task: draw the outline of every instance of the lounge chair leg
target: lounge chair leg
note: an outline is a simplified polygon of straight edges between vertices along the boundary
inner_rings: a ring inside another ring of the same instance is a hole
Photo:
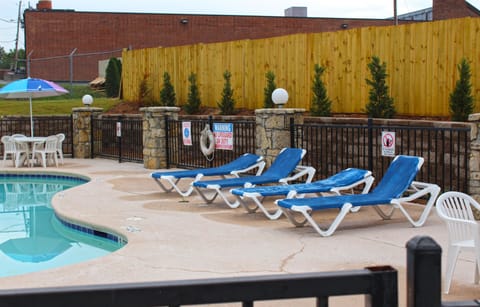
[[[215,192],[210,196],[205,195],[199,188],[195,187],[195,188],[198,193],[207,204],[211,203],[215,200],[218,195],[218,192]]]
[[[303,227],[307,222],[307,220],[304,216],[302,220],[298,220],[296,216],[293,213],[293,212],[287,209],[283,208],[281,208],[282,211],[285,215],[295,227]]]
[[[283,213],[283,211],[279,208],[272,213],[265,208],[262,203],[262,202],[264,198],[263,196],[261,201],[256,197],[251,197],[252,201],[256,204],[251,206],[245,201],[245,199],[240,196],[237,195],[238,202],[245,208],[248,213],[255,213],[259,208],[265,215],[265,216],[271,220],[275,220],[279,218]]]
[[[292,206],[290,210],[292,211],[301,213],[305,218],[306,222],[308,222],[317,232],[319,234],[324,237],[331,236],[335,231],[348,212],[349,213],[352,206],[350,203],[345,203],[342,207],[340,211],[332,223],[328,228],[324,230],[320,228],[320,226],[316,223],[311,215],[311,209],[306,206]],[[295,222],[291,219],[290,219],[291,213],[287,213],[289,209],[285,209],[284,212],[290,220],[293,224],[297,226]]]

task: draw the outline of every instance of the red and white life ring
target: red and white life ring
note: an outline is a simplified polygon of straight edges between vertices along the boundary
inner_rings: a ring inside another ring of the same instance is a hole
[[[208,156],[212,155],[215,149],[215,142],[214,135],[210,128],[208,124],[206,124],[205,128],[201,131],[200,140],[200,145],[202,153],[206,156]]]

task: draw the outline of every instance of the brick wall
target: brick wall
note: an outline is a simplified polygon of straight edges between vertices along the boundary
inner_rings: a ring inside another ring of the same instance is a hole
[[[73,64],[73,81],[90,81],[97,77],[98,61],[107,59],[112,56],[120,56],[120,53],[84,57],[76,56],[101,51],[117,50],[130,47],[136,49],[161,46],[165,47],[201,43],[210,43],[246,39],[257,39],[291,34],[342,30],[343,23],[349,28],[368,26],[381,26],[393,24],[391,20],[359,19],[275,17],[204,15],[155,14],[113,13],[95,13],[54,10],[50,11],[27,11],[24,16],[27,54],[33,50],[30,68],[32,76],[59,81],[69,80],[70,72],[68,55],[76,48]],[[44,60],[39,59],[52,57],[52,59]],[[189,21],[182,24],[182,20]]]
[[[161,46],[165,47],[200,43],[209,43],[248,39],[257,39],[299,33],[311,33],[333,31],[369,26],[383,26],[393,24],[393,20],[370,19],[317,18],[209,15],[155,14],[120,13],[76,12],[72,10],[26,10],[24,14],[26,50],[27,55],[32,51],[30,70],[32,76],[59,81],[69,80],[72,73],[74,81],[90,81],[98,76],[98,61],[120,56],[120,52],[95,55],[91,53],[122,49],[130,47],[136,49]],[[462,0],[434,0],[434,19],[440,19],[469,16],[478,16],[478,12]],[[71,72],[68,55],[76,49],[72,64],[73,71]]]
[[[454,18],[469,17],[478,17],[480,13],[476,9],[466,3],[465,0],[433,0],[433,20],[441,20]]]

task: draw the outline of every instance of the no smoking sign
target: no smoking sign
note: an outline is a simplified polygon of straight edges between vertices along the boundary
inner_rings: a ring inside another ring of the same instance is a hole
[[[382,131],[382,156],[395,156],[395,132]]]

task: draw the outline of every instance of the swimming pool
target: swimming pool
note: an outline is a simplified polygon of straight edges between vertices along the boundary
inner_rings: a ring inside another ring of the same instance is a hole
[[[70,188],[87,182],[87,179],[66,175],[40,174],[0,174],[0,277],[18,275],[63,266],[88,260],[106,255],[124,246],[125,241],[115,235],[91,229],[87,226],[74,224],[58,218],[51,207],[51,200],[54,195]]]

